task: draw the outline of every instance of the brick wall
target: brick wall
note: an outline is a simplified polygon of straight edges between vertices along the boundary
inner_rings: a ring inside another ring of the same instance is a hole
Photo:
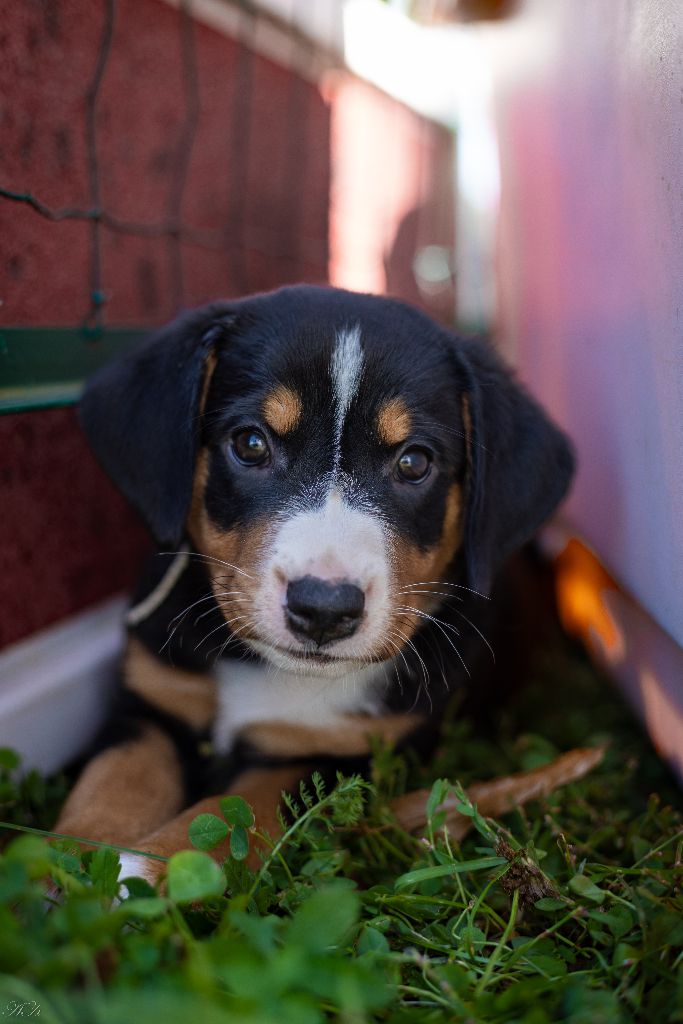
[[[411,269],[415,246],[437,240],[452,244],[449,135],[345,73],[314,82],[251,50],[247,31],[240,42],[185,16],[159,0],[117,0],[106,62],[94,102],[87,102],[107,32],[107,0],[54,0],[49,4],[13,4],[4,12],[0,32],[0,187],[30,193],[53,211],[91,208],[97,195],[108,220],[97,228],[87,220],[50,221],[25,204],[0,198],[0,325],[75,326],[96,321],[92,290],[105,301],[97,313],[104,325],[156,325],[184,306],[303,280],[398,293],[448,314],[451,298],[423,296],[416,289]],[[149,543],[143,529],[98,468],[80,435],[73,409],[13,414],[0,419],[2,530],[0,534],[0,644],[7,644],[130,584],[141,553]]]

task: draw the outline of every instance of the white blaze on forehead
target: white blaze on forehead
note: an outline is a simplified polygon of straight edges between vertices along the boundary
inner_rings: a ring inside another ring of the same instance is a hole
[[[343,427],[346,415],[358,387],[363,369],[363,354],[361,343],[360,327],[357,325],[338,332],[331,362],[331,369],[335,406],[335,469],[338,467]]]
[[[286,652],[302,649],[302,643],[288,629],[285,614],[288,584],[307,576],[329,581],[345,581],[361,588],[365,599],[363,618],[357,632],[332,644],[337,665],[322,673],[326,677],[336,673],[345,660],[352,662],[365,659],[381,646],[389,617],[390,566],[386,532],[382,518],[354,491],[353,478],[340,471],[341,441],[346,416],[358,389],[364,371],[360,329],[357,325],[338,331],[331,358],[330,373],[333,392],[335,430],[333,471],[322,476],[309,495],[300,497],[280,521],[272,535],[259,570],[260,583],[255,600],[255,619],[266,643],[271,645],[271,656],[264,649],[258,651],[285,670],[289,669]],[[277,651],[285,653],[283,663]]]

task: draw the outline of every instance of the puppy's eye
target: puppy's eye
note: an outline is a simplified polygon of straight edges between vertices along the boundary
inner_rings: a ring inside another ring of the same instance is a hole
[[[414,447],[408,449],[402,453],[397,462],[396,467],[397,476],[402,480],[412,483],[420,483],[428,476],[431,466],[432,461],[430,453],[421,448]]]
[[[233,436],[231,443],[231,449],[234,456],[239,463],[249,467],[263,465],[270,460],[270,451],[268,443],[264,435],[256,429],[246,429],[238,432]]]

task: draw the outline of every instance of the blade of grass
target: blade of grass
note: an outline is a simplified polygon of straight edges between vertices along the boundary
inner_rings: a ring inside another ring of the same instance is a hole
[[[519,890],[515,889],[512,898],[511,913],[503,933],[491,953],[485,970],[483,973],[475,990],[475,997],[479,997],[486,988],[492,978],[495,967],[502,953],[515,925],[518,910],[519,900]]]
[[[169,859],[168,857],[111,843],[102,842],[82,837],[59,833],[52,831],[0,821],[0,828],[6,828],[11,830],[33,834],[49,839],[57,839],[68,840],[83,845],[91,846],[142,856],[166,863]]]

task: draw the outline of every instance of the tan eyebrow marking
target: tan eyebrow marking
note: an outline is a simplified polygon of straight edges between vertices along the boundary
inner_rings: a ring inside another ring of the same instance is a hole
[[[294,390],[279,384],[266,398],[263,407],[264,416],[269,426],[278,434],[286,434],[295,429],[300,421],[302,413],[302,403],[298,394]]]
[[[410,412],[401,398],[394,398],[385,403],[380,410],[377,419],[377,428],[380,439],[386,445],[393,446],[401,443],[407,439],[412,429],[412,421]]]

